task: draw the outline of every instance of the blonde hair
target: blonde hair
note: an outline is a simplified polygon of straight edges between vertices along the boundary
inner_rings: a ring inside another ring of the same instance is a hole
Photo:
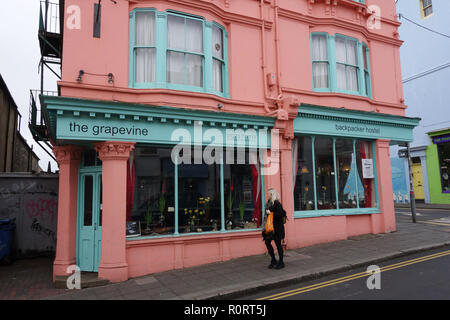
[[[271,194],[271,199],[269,201],[273,202],[272,203],[276,200],[280,201],[280,197],[276,189],[272,188],[268,190],[268,193]]]

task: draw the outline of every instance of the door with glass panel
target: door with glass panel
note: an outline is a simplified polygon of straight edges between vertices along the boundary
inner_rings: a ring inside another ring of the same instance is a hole
[[[102,192],[101,167],[80,174],[79,179],[78,206],[78,219],[77,223],[78,229],[77,254],[77,264],[82,271],[93,272],[97,272],[101,254],[102,211]]]

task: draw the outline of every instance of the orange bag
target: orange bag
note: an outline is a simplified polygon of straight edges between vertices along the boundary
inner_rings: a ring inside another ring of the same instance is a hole
[[[273,221],[273,212],[270,212],[267,217],[266,223],[265,226],[265,234],[267,235],[274,232]]]

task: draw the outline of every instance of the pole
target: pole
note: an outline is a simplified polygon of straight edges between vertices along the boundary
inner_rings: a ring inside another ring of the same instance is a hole
[[[409,170],[410,190],[410,201],[411,207],[412,219],[413,223],[416,223],[416,210],[415,197],[413,181],[411,166],[410,143],[407,143],[407,150],[408,166]]]

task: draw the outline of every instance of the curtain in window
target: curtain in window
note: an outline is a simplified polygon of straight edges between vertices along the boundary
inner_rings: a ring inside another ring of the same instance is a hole
[[[358,63],[357,50],[357,43],[352,40],[347,40],[340,38],[336,38],[335,45],[336,43],[337,79],[337,85],[339,89],[343,90],[358,91],[358,71],[357,67]]]
[[[223,92],[223,84],[222,65],[223,63],[219,60],[223,60],[224,56],[223,55],[223,33],[221,29],[213,25],[212,30],[212,42],[213,64],[213,87],[215,91]]]
[[[190,19],[186,19],[186,51],[192,52],[203,53],[203,25],[202,21],[194,20]]]
[[[180,84],[184,84],[184,54],[182,53],[172,51],[168,51],[167,54],[167,82],[171,83]]]
[[[155,80],[156,52],[155,48],[149,48],[155,45],[155,34],[154,30],[155,22],[155,17],[153,12],[140,12],[136,14],[135,46],[142,47],[135,49],[135,81],[139,83],[154,82]]]
[[[146,83],[155,81],[155,74],[156,56],[156,52],[154,48],[140,48],[135,51],[136,56],[135,73],[135,81],[138,83]]]
[[[328,61],[327,40],[326,36],[312,36],[312,55],[313,63],[312,67],[313,77],[313,82],[314,88],[328,88]]]
[[[187,53],[167,51],[167,81],[171,83],[182,84],[193,86],[203,86],[203,56],[189,53],[203,53],[203,25],[202,21],[170,15],[168,17],[168,49],[183,51]]]
[[[213,59],[213,87],[215,91],[223,92],[222,69],[222,62],[215,59]]]
[[[168,44],[168,48],[178,50],[185,51],[185,41],[184,18],[176,16],[170,15],[167,18],[167,24]]]
[[[335,44],[336,50],[336,61],[339,63],[344,63],[344,65],[347,61],[347,57],[345,39],[344,39],[337,37],[336,38]]]
[[[203,76],[202,74],[203,60],[202,56],[189,54],[186,54],[186,84],[188,85],[195,86],[199,86],[199,87],[203,86]]]

